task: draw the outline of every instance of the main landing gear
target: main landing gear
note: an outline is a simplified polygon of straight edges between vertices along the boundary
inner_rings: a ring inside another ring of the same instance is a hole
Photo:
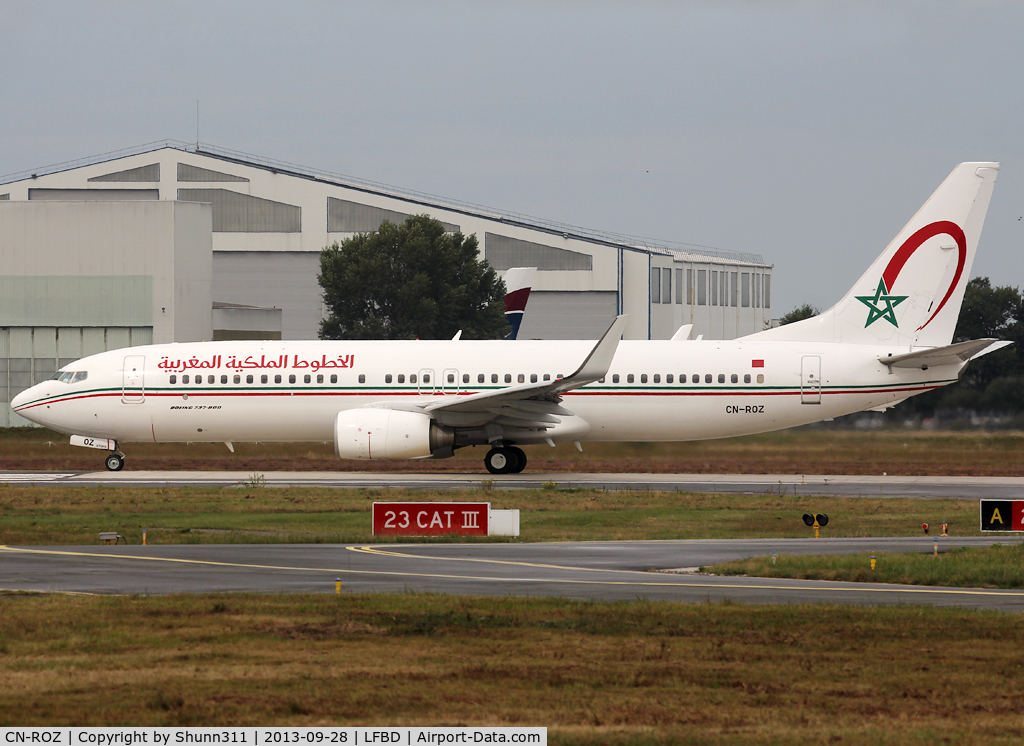
[[[123,469],[125,461],[124,455],[119,453],[110,453],[105,459],[105,465],[107,470],[112,471],[119,471]]]
[[[527,464],[527,457],[524,451],[517,447],[504,446],[492,448],[484,458],[485,466],[490,473],[497,474],[519,473],[523,471]]]

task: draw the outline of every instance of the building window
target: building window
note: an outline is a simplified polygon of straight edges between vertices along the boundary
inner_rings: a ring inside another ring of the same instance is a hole
[[[675,304],[682,304],[683,295],[682,282],[682,269],[675,269]]]
[[[732,307],[737,307],[738,303],[738,272],[731,272],[730,275],[731,279],[730,284],[730,289],[731,293],[730,298]]]
[[[693,305],[694,301],[693,282],[693,269],[686,269],[687,283],[687,301],[686,301],[688,305]]]
[[[740,277],[741,295],[741,303],[742,307],[750,307],[750,273],[741,273]]]
[[[710,305],[715,306],[719,305],[718,301],[719,279],[718,281],[719,271],[711,271],[711,301]]]
[[[697,305],[702,306],[707,305],[707,270],[697,270]]]
[[[763,275],[763,307],[767,309],[771,308],[771,275],[767,273]]]
[[[662,304],[670,304],[672,301],[672,268],[665,268],[662,272]]]
[[[650,295],[652,304],[656,304],[661,302],[661,268],[651,268],[650,272],[651,276],[650,283]]]

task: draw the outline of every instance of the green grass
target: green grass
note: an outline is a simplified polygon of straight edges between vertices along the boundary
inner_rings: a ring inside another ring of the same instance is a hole
[[[0,726],[362,725],[543,725],[554,744],[713,743],[1017,743],[1024,735],[1019,709],[1024,693],[1024,619],[1020,615],[902,606],[875,608],[826,606],[753,607],[735,604],[591,603],[544,599],[480,599],[415,595],[284,595],[232,594],[148,597],[0,596]]]
[[[938,586],[1009,588],[1024,588],[1024,543],[980,548],[955,548],[935,555],[934,551],[924,554],[883,553],[844,555],[781,555],[773,563],[771,557],[757,557],[710,566],[701,570],[718,575],[741,575],[758,577],[867,582]],[[870,556],[876,556],[876,568],[871,570]]]
[[[854,537],[918,535],[923,521],[936,526],[946,519],[956,535],[978,535],[977,501],[858,498],[814,498],[790,495],[720,495],[661,492],[602,492],[591,490],[455,491],[352,490],[321,488],[170,488],[26,486],[0,485],[0,544],[19,545],[95,544],[101,531],[119,531],[131,544],[141,543],[142,528],[148,528],[148,543],[371,542],[370,511],[373,501],[392,500],[433,501],[488,501],[495,508],[521,509],[521,541],[632,540],[655,539],[807,537],[814,535],[801,521],[802,513],[828,513],[831,522],[821,535]]]

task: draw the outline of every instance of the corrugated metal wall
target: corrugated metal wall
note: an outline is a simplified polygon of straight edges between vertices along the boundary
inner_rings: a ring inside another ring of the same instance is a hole
[[[125,276],[0,276],[0,319],[11,326],[42,326],[59,325],[72,319],[83,326],[153,326],[153,276]]]
[[[493,269],[501,271],[514,267],[534,266],[541,270],[567,270],[592,271],[594,258],[590,255],[487,232],[485,236],[485,256]]]
[[[12,327],[0,328],[0,427],[32,425],[28,421],[12,412],[8,404],[13,397],[30,387],[51,377],[55,371],[83,357],[112,349],[151,344],[153,337],[152,327]]]
[[[177,180],[180,182],[244,182],[248,183],[250,179],[243,177],[212,170],[189,164],[181,163],[177,163]]]
[[[29,200],[40,201],[157,201],[159,197],[159,189],[63,189],[31,188],[27,191]]]
[[[224,189],[178,189],[177,196],[179,200],[193,202],[211,203],[213,207],[213,232],[276,233],[301,233],[301,208],[297,206],[235,192]]]
[[[328,233],[371,232],[377,231],[381,223],[385,220],[398,224],[403,222],[408,218],[409,214],[346,200],[328,197]],[[460,226],[442,221],[446,232],[456,232],[460,231]]]
[[[281,330],[283,339],[316,339],[322,314],[322,293],[318,281],[320,254],[311,252],[213,252],[213,272],[214,302],[282,308]]]
[[[154,163],[147,165],[93,177],[88,179],[89,182],[160,182],[160,163]]]
[[[608,291],[533,291],[530,295],[519,333],[518,339],[599,339],[616,317],[617,293]]]

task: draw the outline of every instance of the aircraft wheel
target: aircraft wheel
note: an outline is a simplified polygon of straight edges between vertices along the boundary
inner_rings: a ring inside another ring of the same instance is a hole
[[[511,473],[521,473],[525,468],[528,461],[526,453],[521,448],[515,447],[509,447],[509,450],[515,454],[516,460],[515,468],[511,470]]]
[[[125,460],[123,456],[115,453],[112,453],[106,457],[105,462],[106,469],[110,471],[119,471],[123,469]]]
[[[517,458],[513,449],[503,447],[499,448],[492,448],[486,455],[484,460],[485,466],[490,473],[495,474],[506,474],[515,471],[517,464]]]

